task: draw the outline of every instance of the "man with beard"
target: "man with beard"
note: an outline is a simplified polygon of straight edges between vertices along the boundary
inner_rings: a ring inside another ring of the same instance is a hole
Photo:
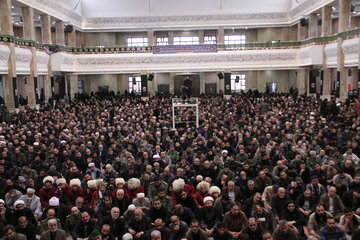
[[[79,209],[75,206],[71,208],[71,214],[66,217],[64,229],[67,233],[70,233],[72,229],[74,229],[78,222],[80,222],[81,218],[81,215]]]
[[[161,239],[171,240],[173,239],[171,230],[169,228],[165,227],[165,224],[161,218],[159,218],[155,220],[153,224],[154,225],[154,229],[159,231],[161,234]]]
[[[269,211],[262,207],[258,204],[257,203],[254,207],[254,211],[251,214],[251,218],[253,218],[256,220],[257,224],[261,226],[262,228],[263,229],[268,231],[273,232],[276,227],[276,222],[273,215],[271,211]]]
[[[239,238],[240,235],[242,230],[248,225],[247,219],[245,215],[240,209],[239,205],[234,205],[229,212],[226,213],[223,221],[226,227],[229,231],[233,238],[235,239]]]
[[[92,232],[95,228],[95,224],[93,220],[90,219],[90,216],[88,212],[85,212],[81,213],[81,220],[76,226],[73,230],[72,234],[75,239],[85,239],[89,237]]]
[[[289,199],[287,195],[286,196],[286,191],[284,188],[280,187],[278,190],[278,194],[277,195],[273,197],[271,207],[276,221],[279,221],[279,219],[281,216],[282,210],[286,208],[286,204]]]
[[[116,195],[112,202],[114,203],[112,204],[120,209],[120,215],[122,216],[124,214],[128,207],[131,203],[129,199],[125,194],[124,190],[123,189],[119,189],[116,191]]]
[[[126,228],[128,231],[134,238],[142,240],[146,239],[147,237],[148,230],[152,229],[151,228],[151,220],[147,217],[144,215],[143,211],[139,208],[138,208],[134,211],[134,215],[131,219]]]
[[[171,215],[169,227],[172,232],[173,239],[175,240],[179,240],[184,238],[188,230],[188,226],[187,225],[184,221],[180,221],[179,217],[175,215],[173,215],[172,217]]]
[[[24,216],[30,221],[30,223],[36,226],[37,224],[37,222],[32,211],[28,208],[25,208],[25,204],[24,201],[20,200],[17,200],[14,204],[15,212],[14,210],[13,217],[14,221],[14,225],[16,225],[18,224],[17,220],[18,222],[19,217]]]
[[[27,218],[25,216],[21,216],[18,221],[18,226],[15,227],[17,233],[19,233],[24,234],[27,238],[27,240],[35,240],[36,238],[36,226],[28,222]]]
[[[50,219],[48,222],[48,228],[49,230],[42,233],[40,239],[41,240],[55,239],[56,240],[64,240],[66,239],[66,235],[65,231],[57,228],[57,223],[56,219]]]
[[[328,212],[326,212],[323,206],[319,204],[316,207],[315,212],[310,215],[308,223],[308,230],[310,235],[314,237],[312,238],[319,239],[319,237],[320,229],[326,225],[327,218],[332,217],[332,215]]]
[[[260,207],[264,207],[264,203],[261,198],[261,194],[258,192],[256,192],[253,197],[248,199],[243,203],[242,210],[246,215],[248,217],[250,217],[252,211],[255,204],[258,204],[262,206]]]
[[[152,222],[159,218],[161,219],[165,222],[167,222],[170,214],[167,208],[163,207],[159,198],[156,196],[153,201],[152,204],[152,206],[149,211],[148,215],[151,219]]]
[[[41,217],[42,213],[41,205],[39,197],[35,195],[35,189],[31,188],[27,188],[27,193],[23,195],[19,198],[19,200],[23,200],[26,205],[27,209],[28,207],[33,212],[36,219],[40,217]]]
[[[262,240],[262,236],[263,230],[261,226],[262,225],[258,225],[256,220],[254,218],[250,218],[248,222],[248,227],[245,228],[242,232],[242,234],[247,234],[251,240]]]
[[[340,227],[336,226],[335,219],[332,217],[331,217],[327,219],[326,226],[325,226],[320,229],[320,239],[323,240],[345,240],[347,239],[343,229]]]
[[[187,233],[185,238],[188,240],[193,240],[197,239],[202,240],[208,240],[208,237],[205,231],[200,228],[200,224],[198,220],[194,220],[191,222],[190,229]]]
[[[276,228],[273,234],[273,239],[276,240],[296,240],[297,238],[295,230],[289,227],[288,222],[285,220],[280,220],[279,223],[278,227]]]
[[[4,237],[0,239],[1,240],[25,240],[27,239],[26,236],[20,233],[18,233],[15,231],[15,227],[11,225],[6,225],[3,230],[4,234]]]
[[[339,225],[344,231],[349,240],[355,231],[360,229],[360,216],[356,215],[350,208],[345,208],[344,213],[344,215],[340,217]]]
[[[317,200],[315,198],[312,194],[311,190],[310,189],[306,189],[303,193],[298,196],[296,200],[296,204],[299,208],[300,211],[307,217],[313,212],[315,211],[315,208]]]
[[[209,238],[211,236],[214,234],[215,227],[216,228],[218,223],[221,222],[221,217],[220,213],[213,205],[214,201],[212,197],[209,196],[204,198],[204,204],[205,206],[199,210],[199,214],[201,221],[201,226],[203,230],[204,228],[206,232]]]
[[[120,239],[123,234],[124,234],[125,226],[124,220],[121,218],[120,217],[120,212],[119,208],[115,207],[114,206],[111,210],[110,215],[103,218],[101,225],[102,226],[106,224],[110,226],[111,232],[111,234],[115,236],[116,238]]]

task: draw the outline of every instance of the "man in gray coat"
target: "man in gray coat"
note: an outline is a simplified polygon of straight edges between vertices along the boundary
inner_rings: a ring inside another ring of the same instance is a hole
[[[55,219],[50,219],[48,222],[48,226],[49,230],[46,231],[41,234],[41,236],[40,240],[49,240],[53,239],[58,240],[66,240],[66,234],[64,230],[58,229],[57,228],[57,220]]]

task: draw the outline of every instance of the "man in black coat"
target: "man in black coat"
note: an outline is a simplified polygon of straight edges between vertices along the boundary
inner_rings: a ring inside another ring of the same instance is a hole
[[[109,225],[111,230],[111,234],[118,238],[118,239],[122,239],[121,238],[125,232],[125,224],[123,219],[121,218],[120,217],[120,211],[118,207],[113,207],[109,216],[104,217],[102,222],[101,225],[102,226],[105,224]]]
[[[93,230],[95,229],[95,224],[90,218],[90,216],[88,212],[82,212],[81,216],[81,220],[76,226],[72,233],[72,234],[75,239],[80,238],[88,238]]]
[[[27,235],[27,240],[35,240],[36,238],[36,226],[28,222],[27,218],[25,216],[21,216],[18,221],[18,225],[15,228],[16,232],[19,233],[24,234],[26,237]]]
[[[151,228],[151,222],[150,218],[146,217],[143,212],[140,208],[138,208],[134,211],[134,215],[126,226],[126,228],[130,234],[132,234],[134,238],[141,240],[147,239],[148,233],[148,232]]]
[[[158,196],[155,196],[155,197],[152,203],[152,207],[150,209],[148,213],[148,217],[150,217],[152,222],[159,218],[163,220],[163,222],[167,223],[170,216],[170,214],[166,207],[163,207],[160,200]]]

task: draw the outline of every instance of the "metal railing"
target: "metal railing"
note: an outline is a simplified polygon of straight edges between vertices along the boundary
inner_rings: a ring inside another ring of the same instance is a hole
[[[305,46],[314,45],[322,45],[331,43],[336,42],[338,38],[346,39],[355,38],[360,36],[360,28],[356,28],[351,30],[339,33],[326,37],[321,37],[309,38],[305,40],[297,41],[280,41],[258,42],[251,42],[243,44],[217,44],[218,51],[235,51],[250,50],[273,49],[277,49],[300,48]],[[153,46],[134,47],[122,46],[88,47],[74,47],[70,46],[60,45],[61,51],[69,53],[80,54],[86,54],[129,53],[151,53],[153,50]],[[35,47],[39,50],[43,50],[44,46],[53,47],[57,45],[51,44],[47,44],[39,43],[34,41],[21,39],[16,37],[2,34],[0,34],[0,42],[9,42],[14,44],[19,47]]]

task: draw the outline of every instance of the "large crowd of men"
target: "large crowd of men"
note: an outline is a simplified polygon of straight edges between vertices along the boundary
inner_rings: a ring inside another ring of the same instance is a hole
[[[189,122],[178,125],[176,129],[172,129],[171,96],[160,95],[145,101],[135,95],[103,94],[79,95],[68,104],[60,101],[53,105],[42,104],[39,109],[21,108],[18,113],[10,113],[2,107],[0,131],[0,239],[11,240],[54,240],[73,239],[80,240],[181,239],[198,240],[215,239],[288,240],[303,239],[336,240],[359,239],[360,217],[360,120],[354,103],[350,101],[339,103],[296,94],[265,94],[251,92],[236,94],[226,101],[220,96],[200,96],[199,129]]]

